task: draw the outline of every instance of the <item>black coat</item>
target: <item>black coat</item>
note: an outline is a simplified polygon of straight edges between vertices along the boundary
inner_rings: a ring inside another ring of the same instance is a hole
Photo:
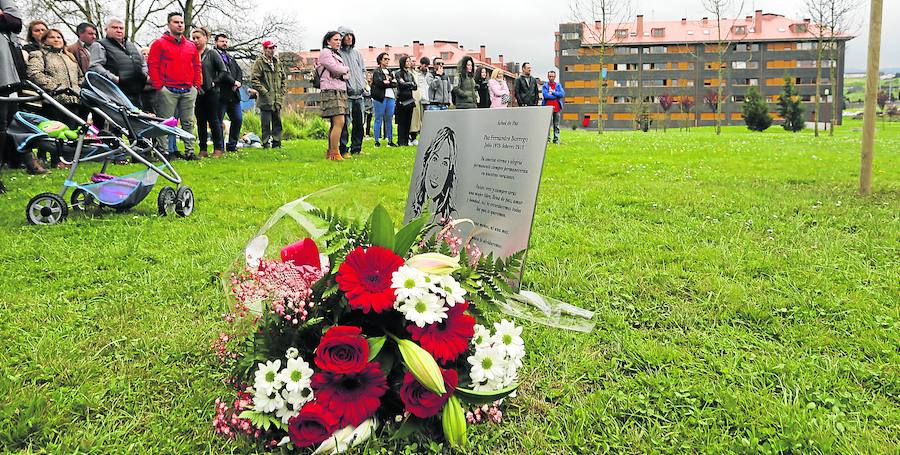
[[[518,77],[515,82],[515,95],[518,106],[536,106],[539,100],[537,80],[532,76],[523,76]]]
[[[415,77],[408,71],[404,69],[401,69],[394,72],[394,79],[396,82],[398,88],[397,93],[397,101],[400,103],[408,102],[413,99],[413,91],[417,89],[417,85],[415,81]]]
[[[380,102],[384,102],[385,96],[385,88],[397,88],[398,86],[396,81],[392,76],[389,83],[385,84],[386,77],[383,70],[379,67],[373,71],[373,80],[371,86],[371,93],[372,99]]]
[[[488,81],[487,79],[475,78],[476,88],[477,94],[478,92],[479,99],[477,104],[478,108],[489,108],[491,105],[490,95]]]
[[[220,99],[225,102],[230,102],[239,100],[240,96],[237,90],[233,89],[235,81],[243,83],[243,72],[236,60],[225,52],[217,51],[221,58],[223,53],[228,59],[226,63],[222,57],[227,71],[221,76],[219,89]]]
[[[221,57],[218,52],[210,49],[205,49],[201,55],[202,81],[201,90],[202,94],[219,94],[219,87],[228,86],[227,81],[230,77],[229,73]],[[231,86],[235,82],[231,79]]]

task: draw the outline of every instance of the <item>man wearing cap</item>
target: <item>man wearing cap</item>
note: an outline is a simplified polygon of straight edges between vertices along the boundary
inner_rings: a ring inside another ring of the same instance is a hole
[[[364,60],[360,52],[355,48],[356,42],[355,34],[350,28],[341,26],[337,31],[342,35],[342,43],[339,53],[343,61],[349,68],[347,85],[348,105],[348,115],[346,115],[340,141],[340,152],[345,158],[350,154],[357,154],[361,152],[364,135],[364,100],[363,95],[366,83]]]
[[[281,110],[286,92],[286,72],[276,54],[277,44],[271,40],[265,40],[263,44],[263,53],[253,64],[251,70],[251,87],[258,92],[257,105],[260,111],[262,142],[264,148],[268,148],[270,143],[273,148],[281,148],[282,134]]]

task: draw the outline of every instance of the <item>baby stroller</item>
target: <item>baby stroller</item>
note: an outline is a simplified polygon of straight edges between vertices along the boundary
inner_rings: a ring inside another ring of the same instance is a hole
[[[18,111],[7,132],[21,151],[32,148],[58,153],[64,163],[72,165],[59,193],[45,192],[32,198],[26,208],[26,219],[31,224],[56,224],[67,218],[70,207],[82,211],[98,207],[108,207],[120,212],[132,208],[149,195],[160,175],[177,187],[165,186],[159,191],[157,204],[159,215],[189,216],[194,208],[194,197],[191,189],[182,183],[182,179],[166,158],[153,144],[153,139],[171,134],[189,140],[193,140],[193,135],[179,128],[165,124],[166,120],[139,111],[112,82],[97,73],[88,72],[79,97],[83,104],[90,108],[93,115],[106,119],[108,132],[97,133],[87,122],[62,106],[48,93],[30,81],[23,82],[22,87],[35,91],[37,96],[13,99],[18,103],[39,99],[54,106],[79,125],[77,130],[66,135],[52,135],[43,128],[48,120],[40,116]],[[128,158],[147,167],[137,172],[120,176],[107,174],[109,163]],[[88,182],[79,183],[74,180],[78,167],[85,162],[102,162],[101,170],[92,174]],[[73,189],[69,203],[64,199],[69,188]],[[161,161],[160,165],[152,164],[148,158],[155,157]]]

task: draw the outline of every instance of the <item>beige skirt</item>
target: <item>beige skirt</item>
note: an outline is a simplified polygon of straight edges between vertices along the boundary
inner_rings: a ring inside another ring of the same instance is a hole
[[[334,116],[347,114],[347,107],[348,101],[347,92],[342,90],[323,90],[320,94],[320,99],[321,117],[326,118],[330,118]]]

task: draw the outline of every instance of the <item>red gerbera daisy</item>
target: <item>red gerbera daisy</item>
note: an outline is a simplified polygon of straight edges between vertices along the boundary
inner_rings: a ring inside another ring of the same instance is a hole
[[[412,325],[407,326],[407,330],[415,341],[418,341],[422,348],[429,352],[439,361],[444,364],[454,360],[466,350],[474,334],[475,318],[463,312],[468,308],[468,301],[456,305],[448,311],[446,319],[442,322],[428,325],[422,328]]]
[[[324,371],[320,371],[312,376],[311,383],[316,395],[316,401],[336,415],[340,420],[340,428],[350,425],[358,425],[368,418],[374,415],[380,404],[380,399],[388,389],[386,379],[377,362],[368,362],[361,372],[349,374],[337,374]]]
[[[348,254],[344,262],[340,266],[336,279],[340,290],[344,292],[351,308],[362,309],[363,313],[367,313],[371,310],[380,313],[392,307],[395,301],[395,295],[391,285],[392,274],[404,263],[403,259],[388,249],[376,246],[372,246],[366,249],[358,247]]]

